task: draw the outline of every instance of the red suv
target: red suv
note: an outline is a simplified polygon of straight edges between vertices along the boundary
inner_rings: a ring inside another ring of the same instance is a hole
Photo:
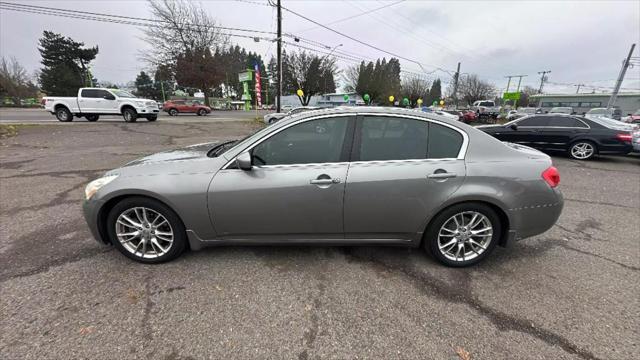
[[[180,113],[194,113],[200,116],[208,115],[211,111],[211,107],[206,106],[197,101],[187,100],[171,100],[167,101],[163,104],[163,111],[167,112],[171,116],[176,116]]]

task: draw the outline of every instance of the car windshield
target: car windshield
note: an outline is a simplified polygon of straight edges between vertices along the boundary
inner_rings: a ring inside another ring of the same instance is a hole
[[[135,98],[137,97],[127,91],[116,89],[111,89],[113,90],[109,90],[117,96],[123,98]]]

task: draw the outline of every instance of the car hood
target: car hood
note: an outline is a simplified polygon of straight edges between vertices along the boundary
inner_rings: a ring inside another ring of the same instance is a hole
[[[188,160],[206,157],[208,152],[216,146],[227,141],[219,141],[215,142],[205,143],[193,145],[186,147],[153,154],[145,157],[134,160],[124,165],[123,167],[127,167],[145,164],[167,162]]]

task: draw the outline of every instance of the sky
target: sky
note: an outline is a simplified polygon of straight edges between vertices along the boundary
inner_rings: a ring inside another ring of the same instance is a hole
[[[547,93],[575,93],[577,84],[583,84],[580,92],[606,91],[613,86],[632,43],[640,44],[640,1],[434,1],[418,0],[366,1],[358,0],[322,1],[282,0],[282,6],[378,49],[367,46],[318,26],[288,11],[283,10],[283,32],[305,39],[299,44],[318,49],[308,43],[321,44],[362,60],[392,57],[389,53],[401,56],[401,68],[431,80],[439,78],[447,85],[460,61],[462,74],[477,74],[504,92],[507,85],[506,75],[526,75],[521,84],[539,88],[541,70],[551,70],[545,89]],[[153,46],[144,42],[142,31],[135,26],[0,10],[0,57],[15,57],[30,73],[41,67],[37,43],[44,30],[51,30],[100,49],[92,68],[97,79],[121,84],[134,80],[137,74],[149,67],[140,58],[140,52],[154,52]],[[200,1],[204,9],[222,26],[268,31],[276,31],[276,11],[264,0]],[[36,1],[2,0],[6,2],[146,18],[152,17],[147,1],[130,0]],[[231,37],[232,42],[260,54],[267,60],[276,54],[275,42]],[[640,65],[628,70],[622,87],[627,91],[640,91]],[[355,64],[353,60],[338,59],[339,67],[344,68]],[[295,48],[285,44],[285,50],[292,52]],[[633,56],[640,56],[640,51],[637,46]],[[510,87],[515,90],[515,78]]]

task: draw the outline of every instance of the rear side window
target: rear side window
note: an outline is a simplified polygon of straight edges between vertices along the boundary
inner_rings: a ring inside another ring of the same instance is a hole
[[[534,116],[532,117],[528,117],[521,120],[517,122],[517,125],[520,126],[539,127],[548,126],[549,121],[549,117],[538,116]]]
[[[81,97],[86,98],[98,98],[102,96],[99,96],[99,90],[93,89],[83,89],[81,92]]]
[[[402,118],[367,116],[362,121],[360,129],[359,161],[368,161],[403,160],[437,158],[456,158],[463,143],[463,136],[457,131],[442,125],[425,121]]]
[[[558,116],[556,117],[552,117],[549,121],[549,125],[547,126],[554,127],[568,127],[572,128],[579,127],[586,127],[586,125],[577,119],[570,117],[562,117]]]
[[[428,155],[429,158],[457,158],[458,155],[463,142],[463,137],[459,132],[448,127],[434,123],[430,123],[429,130]]]

